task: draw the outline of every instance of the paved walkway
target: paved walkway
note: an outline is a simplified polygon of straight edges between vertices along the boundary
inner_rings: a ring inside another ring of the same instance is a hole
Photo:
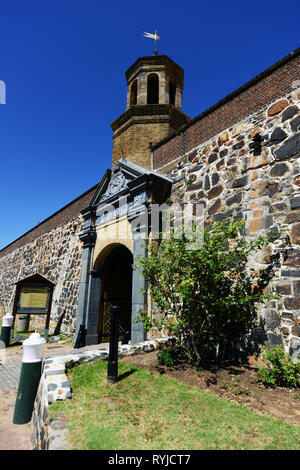
[[[0,392],[2,395],[2,391],[9,390],[7,389],[15,388],[18,384],[21,368],[21,361],[19,360],[15,360],[11,361],[8,361],[4,363],[0,363]]]
[[[16,425],[12,423],[15,403],[17,391],[17,387],[13,387],[1,392],[0,407],[0,450],[32,450],[31,438],[32,432],[31,423],[23,425]]]
[[[12,423],[17,392],[22,362],[23,352],[22,346],[11,346],[4,351],[1,351],[0,360],[0,450],[32,450],[31,436],[32,434],[32,427],[31,422],[23,425],[16,425]],[[54,343],[53,344],[47,343],[44,352],[44,357],[60,354],[73,349],[73,342],[64,344]]]

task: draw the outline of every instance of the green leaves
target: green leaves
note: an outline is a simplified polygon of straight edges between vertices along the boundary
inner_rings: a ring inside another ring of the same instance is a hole
[[[157,355],[158,360],[158,364],[168,366],[166,367],[170,367],[174,365],[173,349],[170,347],[163,346],[163,348],[158,351],[158,357]]]
[[[290,356],[286,353],[281,344],[279,346],[264,350],[263,358],[266,360],[267,364],[265,367],[260,367],[258,374],[259,378],[265,386],[275,388],[278,386],[291,387],[297,387],[300,373],[300,363],[293,363]]]
[[[246,240],[244,234],[244,221],[213,223],[203,231],[202,245],[193,251],[187,248],[188,237],[183,233],[179,236],[172,231],[168,237],[161,233],[160,239],[149,246],[148,257],[139,259],[139,263],[145,277],[153,305],[156,313],[151,320],[145,312],[140,317],[147,329],[155,326],[160,329],[166,329],[181,342],[188,338],[188,349],[192,356],[198,360],[200,348],[213,349],[222,341],[230,342],[238,345],[242,336],[253,328],[256,318],[256,312],[259,304],[275,296],[263,292],[273,271],[254,272],[249,269],[249,256],[274,240],[274,236],[268,237],[259,237],[255,240]]]

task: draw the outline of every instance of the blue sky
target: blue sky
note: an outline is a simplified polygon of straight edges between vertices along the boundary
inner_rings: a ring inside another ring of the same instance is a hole
[[[97,183],[111,164],[112,134],[110,123],[126,109],[126,88],[125,71],[138,57],[153,54],[153,41],[143,38],[142,31],[153,32],[155,28],[167,40],[158,42],[159,53],[167,55],[185,69],[185,86],[183,98],[183,111],[194,117],[259,73],[300,46],[299,33],[300,1],[253,0],[249,3],[238,1],[216,2],[184,1],[124,1],[104,2],[92,0],[22,0],[5,2],[0,2],[0,79],[6,83],[6,105],[0,105],[0,152],[1,160],[0,203],[2,224],[0,234],[0,248],[5,246]]]

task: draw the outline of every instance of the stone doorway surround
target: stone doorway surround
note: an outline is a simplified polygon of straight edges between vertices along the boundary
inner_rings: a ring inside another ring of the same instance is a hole
[[[84,324],[87,330],[86,345],[98,344],[98,329],[101,289],[100,267],[113,246],[123,245],[129,249],[133,256],[132,283],[131,340],[133,344],[146,340],[143,324],[134,322],[140,311],[147,309],[147,297],[143,292],[145,285],[144,277],[137,267],[136,262],[139,256],[147,257],[147,241],[151,235],[151,203],[162,204],[170,194],[172,181],[168,178],[134,164],[125,159],[120,159],[113,166],[111,170],[107,170],[99,184],[89,205],[81,211],[84,218],[84,227],[79,237],[83,244],[82,258],[76,326],[76,334],[78,333],[80,325]]]

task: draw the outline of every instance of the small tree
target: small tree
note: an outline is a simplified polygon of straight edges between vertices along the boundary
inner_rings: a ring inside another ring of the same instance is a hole
[[[203,354],[225,344],[232,344],[236,351],[240,345],[242,337],[254,327],[257,317],[257,308],[264,300],[277,297],[265,292],[274,270],[274,260],[268,268],[255,273],[253,269],[247,269],[249,257],[279,236],[258,237],[255,241],[247,241],[242,233],[245,221],[234,221],[229,223],[214,223],[203,231],[203,243],[194,250],[188,249],[187,243],[191,241],[184,233],[179,237],[171,232],[167,238],[161,234],[160,239],[149,246],[148,257],[140,259],[140,266],[146,279],[148,290],[158,315],[151,319],[146,312],[141,312],[139,318],[144,324],[146,330],[156,326],[159,330],[167,329],[185,348],[191,359],[199,361]],[[273,258],[278,261],[278,256]]]

